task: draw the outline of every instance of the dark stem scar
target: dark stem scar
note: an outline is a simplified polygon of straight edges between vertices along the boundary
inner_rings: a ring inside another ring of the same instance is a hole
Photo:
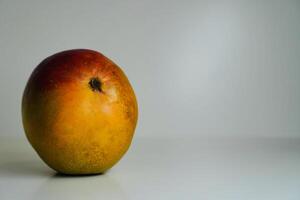
[[[101,89],[102,84],[98,77],[94,77],[90,79],[89,84],[90,88],[94,91],[102,92],[102,87]]]

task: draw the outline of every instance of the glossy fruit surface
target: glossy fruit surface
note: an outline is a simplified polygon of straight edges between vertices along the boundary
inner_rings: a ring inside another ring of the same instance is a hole
[[[92,174],[101,173],[112,167],[115,163],[119,161],[128,149],[132,139],[137,122],[138,110],[136,98],[133,90],[126,76],[123,72],[117,65],[100,53],[92,50],[82,49],[75,49],[58,53],[51,56],[42,61],[36,68],[31,75],[24,91],[22,102],[22,115],[24,130],[29,141],[40,157],[52,168],[59,172],[67,174]]]

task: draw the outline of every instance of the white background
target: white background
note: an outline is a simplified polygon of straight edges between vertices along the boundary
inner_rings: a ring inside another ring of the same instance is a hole
[[[138,96],[140,112],[139,124],[136,133],[137,137],[149,136],[168,137],[197,135],[198,136],[300,136],[300,118],[300,5],[299,1],[150,1],[95,1],[61,1],[57,0],[47,1],[30,0],[24,1],[0,0],[0,94],[1,98],[0,109],[0,134],[8,136],[24,136],[21,121],[20,107],[22,93],[29,75],[37,64],[46,57],[59,51],[75,48],[90,48],[101,52],[121,66],[128,76]]]
[[[300,137],[300,109],[300,0],[226,1],[117,0],[74,1],[70,0],[19,0],[0,0],[0,200],[32,200],[37,199],[54,200],[122,199],[151,200],[182,199],[229,200],[300,200]],[[46,57],[60,51],[73,48],[88,48],[100,51],[121,66],[128,76],[137,94],[140,111],[138,127],[131,147],[123,159],[103,176],[68,177],[57,174],[44,164],[26,141],[21,122],[21,96],[27,80],[35,66]]]

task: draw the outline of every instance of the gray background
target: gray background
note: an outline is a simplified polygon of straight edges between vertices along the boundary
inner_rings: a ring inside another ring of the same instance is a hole
[[[300,132],[300,22],[300,1],[295,1],[140,1],[68,1],[0,0],[0,134],[6,136],[24,136],[21,121],[20,106],[22,93],[27,80],[34,67],[44,58],[58,51],[74,48],[88,48],[100,51],[120,65],[129,77],[138,97],[140,112],[139,125],[136,133],[138,137],[156,136],[161,137],[196,136],[299,136]]]
[[[275,1],[194,1],[124,0],[114,1],[28,0],[24,1],[0,0],[0,199],[45,200],[119,199],[132,200],[200,199],[211,200],[300,200],[300,174],[300,71],[300,0]],[[129,77],[139,99],[140,117],[135,139],[128,152],[117,165],[103,175],[82,177],[68,177],[57,174],[43,163],[25,139],[21,122],[21,96],[27,80],[36,65],[46,57],[54,53],[71,48],[88,48],[100,51],[120,65]]]

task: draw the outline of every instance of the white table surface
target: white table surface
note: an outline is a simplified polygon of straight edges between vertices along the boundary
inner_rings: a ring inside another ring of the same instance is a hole
[[[129,151],[119,163],[104,175],[75,177],[60,176],[46,166],[38,157],[25,139],[10,139],[0,138],[0,200],[6,200],[31,199],[29,200],[42,199],[70,199],[74,200],[81,199],[85,200],[92,199],[126,199],[147,200],[168,199],[239,200],[300,200],[300,139],[286,138],[249,138],[245,139],[231,138],[184,138],[163,139],[157,138],[140,138],[136,137]]]

